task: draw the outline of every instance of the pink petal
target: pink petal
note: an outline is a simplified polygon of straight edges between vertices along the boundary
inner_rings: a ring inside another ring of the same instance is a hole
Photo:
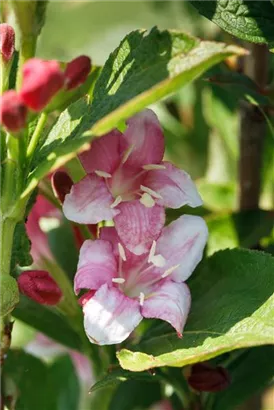
[[[176,283],[168,280],[166,281],[153,291],[152,295],[145,300],[141,312],[145,318],[157,318],[168,322],[176,329],[177,333],[181,336],[190,308],[191,298],[189,290],[186,284],[182,283]]]
[[[93,141],[90,150],[87,151],[81,154],[79,157],[86,172],[89,173],[99,170],[112,174],[121,161],[121,151],[122,153],[121,142],[122,134],[117,130],[115,129],[107,134]]]
[[[105,283],[112,285],[112,278],[117,276],[117,264],[116,259],[113,253],[112,243],[102,240],[86,240],[80,249],[80,253],[76,276],[74,279],[74,285],[75,293],[78,294],[81,289],[98,289]]]
[[[84,355],[74,350],[70,350],[70,355],[77,373],[80,379],[85,385],[89,386],[93,383],[95,382],[92,372],[90,360]]]
[[[113,202],[113,198],[108,189],[103,178],[101,178],[93,174],[91,174],[86,176],[78,183],[72,186],[70,193],[65,196],[63,207],[63,211],[67,219],[78,223],[87,224],[95,224],[104,220],[110,220],[120,212],[116,209],[111,209],[110,206]]]
[[[160,237],[157,242],[156,250],[156,254],[161,254],[166,259],[166,263],[164,267],[165,272],[173,267],[179,266],[173,270],[169,277],[177,282],[185,281],[191,274],[202,258],[204,249],[208,235],[208,230],[206,224],[202,217],[188,215],[184,215],[179,218],[164,228]]]
[[[126,162],[128,166],[141,167],[146,164],[157,164],[162,160],[164,153],[164,136],[159,121],[153,111],[147,109],[130,118],[127,122],[128,126],[124,134],[125,142],[124,148],[126,149],[132,146],[134,147]]]
[[[186,172],[177,168],[168,162],[163,162],[163,165],[167,168],[162,170],[153,170],[148,172],[144,181],[143,180],[143,185],[150,188],[161,195],[162,199],[157,200],[157,203],[166,207],[173,208],[179,208],[184,205],[188,205],[192,207],[197,207],[202,205],[202,200],[198,192],[194,183]]]
[[[109,288],[105,283],[83,307],[84,317],[84,327],[89,340],[93,343],[101,345],[106,345],[115,344],[123,342],[141,321],[142,319],[139,306],[139,302],[126,296],[115,287]]]
[[[165,213],[163,207],[156,205],[151,208],[147,208],[139,202],[139,200],[128,202],[123,202],[117,207],[120,212],[114,219],[116,229],[119,236],[127,248],[133,253],[137,255],[147,252],[150,248],[153,240],[156,240],[159,236],[165,222]]]

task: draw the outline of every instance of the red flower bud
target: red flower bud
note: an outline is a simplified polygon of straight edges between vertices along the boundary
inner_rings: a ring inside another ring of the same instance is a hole
[[[85,82],[91,69],[91,59],[88,57],[83,55],[76,58],[67,64],[65,71],[65,81],[67,89],[69,90],[77,87]]]
[[[219,366],[215,368],[206,363],[200,363],[192,365],[191,373],[188,379],[189,385],[194,389],[198,391],[211,392],[216,392],[224,389],[228,387],[230,383],[230,378],[227,370]]]
[[[5,23],[1,24],[0,25],[0,51],[2,55],[4,60],[7,62],[9,62],[13,56],[15,44],[15,33],[13,28],[9,25]]]
[[[48,272],[44,271],[37,270],[35,271],[26,271],[21,274],[18,279],[18,284],[20,292],[40,304],[47,305],[55,305],[59,302],[62,297],[62,293],[56,282],[52,279]]]
[[[66,195],[70,193],[71,188],[73,184],[72,180],[68,174],[62,171],[57,171],[52,175],[51,180],[52,187],[56,197],[60,200],[61,203],[63,203]]]
[[[25,63],[23,67],[23,83],[20,95],[25,104],[33,110],[38,111],[42,110],[50,101],[53,96],[64,86],[64,75],[60,68],[58,61],[47,61],[36,58],[32,58]]]
[[[16,132],[23,128],[26,124],[27,112],[27,108],[22,101],[17,93],[13,90],[9,90],[3,94],[0,98],[0,123],[5,126],[8,130],[12,132]]]

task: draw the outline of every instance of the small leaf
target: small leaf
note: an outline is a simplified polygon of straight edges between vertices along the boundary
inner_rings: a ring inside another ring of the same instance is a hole
[[[19,292],[17,283],[15,279],[9,275],[2,275],[0,276],[1,280],[1,317],[5,316],[11,312],[19,301]]]
[[[145,341],[131,351],[124,349],[117,353],[121,366],[125,369],[133,371],[142,371],[153,367],[166,366],[180,367],[185,365],[207,360],[226,352],[245,347],[273,344],[274,320],[274,283],[273,279],[274,265],[274,259],[270,255],[259,252],[239,249],[222,251],[203,261],[193,275],[189,283],[192,297],[192,306],[182,339],[178,338],[174,331],[164,334],[149,338],[147,334]]]
[[[11,271],[13,271],[16,265],[22,266],[22,267],[31,265],[33,260],[30,254],[30,251],[31,243],[27,235],[25,225],[22,221],[16,225],[14,236],[11,264]]]
[[[191,1],[191,3],[199,12],[224,30],[233,35],[247,41],[257,43],[266,43],[270,48],[274,48],[274,32],[273,28],[274,12],[274,6],[272,1],[267,0],[262,2],[239,0],[216,0],[214,1]]]

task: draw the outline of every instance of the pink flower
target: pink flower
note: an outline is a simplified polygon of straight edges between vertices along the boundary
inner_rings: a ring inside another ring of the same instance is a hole
[[[5,23],[1,24],[0,25],[0,51],[2,55],[5,62],[9,62],[12,59],[14,51],[15,45],[15,33],[13,28],[9,25]]]
[[[41,333],[38,333],[35,338],[35,339],[28,343],[25,348],[25,351],[34,356],[44,359],[49,359],[53,357],[61,355],[65,353],[69,354],[71,358],[74,365],[76,371],[82,383],[88,387],[94,382],[94,380],[90,363],[87,357],[77,351],[68,348],[58,343]]]
[[[47,61],[37,58],[32,58],[25,63],[23,67],[23,83],[20,95],[25,104],[34,111],[40,111],[49,103],[52,98],[64,85],[64,75],[60,68],[59,64],[56,60]]]
[[[91,68],[91,61],[89,57],[84,55],[77,57],[67,64],[64,75],[65,75],[65,83],[68,90],[70,90],[79,86],[85,82],[90,72]]]
[[[17,93],[13,90],[9,90],[3,94],[0,98],[0,123],[6,127],[8,131],[15,132],[19,131],[25,127],[26,123],[27,115],[27,108]]]
[[[44,268],[43,259],[54,260],[54,258],[50,249],[47,236],[41,227],[43,219],[47,219],[52,218],[60,220],[62,216],[60,211],[56,208],[45,198],[41,195],[38,195],[35,203],[31,210],[26,223],[26,229],[28,236],[31,241],[31,255],[37,268]]]
[[[52,279],[48,272],[40,270],[31,270],[22,272],[18,278],[18,284],[20,292],[36,302],[43,305],[54,305],[58,304],[62,297],[62,293],[56,282]]]
[[[164,137],[158,119],[152,111],[147,109],[128,120],[128,126],[124,134],[114,130],[93,142],[90,150],[79,157],[88,175],[72,187],[71,191],[65,198],[63,209],[65,216],[69,219],[78,223],[89,224],[95,224],[101,221],[114,219],[115,225],[119,236],[131,252],[138,254],[148,251],[152,241],[157,239],[160,234],[165,218],[164,207],[178,208],[187,204],[193,207],[201,206],[202,202],[194,184],[187,173],[177,168],[170,163],[162,161],[164,153]]]
[[[90,341],[102,345],[119,343],[126,339],[143,318],[157,318],[168,322],[175,328],[179,336],[181,336],[190,306],[190,295],[188,287],[184,282],[190,275],[201,259],[207,238],[207,228],[203,218],[186,215],[181,217],[163,229],[157,241],[153,241],[150,251],[146,254],[136,255],[125,249],[119,240],[115,228],[102,228],[100,239],[93,241],[89,240],[85,241],[80,251],[80,256],[74,283],[75,292],[78,294],[81,289],[86,289],[90,290],[82,300],[85,330]]]
[[[173,408],[170,401],[166,400],[162,400],[162,401],[156,403],[148,409],[151,410],[173,410]]]

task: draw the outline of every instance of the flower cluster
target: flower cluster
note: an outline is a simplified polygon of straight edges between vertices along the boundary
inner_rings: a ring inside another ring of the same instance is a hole
[[[22,68],[22,77],[23,75],[22,85],[18,93],[14,90],[8,90],[1,96],[0,105],[0,123],[5,126],[7,130],[16,133],[26,126],[27,118],[27,113],[29,109],[33,112],[40,112],[48,105],[54,96],[63,89],[67,90],[71,90],[79,86],[85,82],[91,70],[91,61],[89,57],[85,56],[79,56],[67,64],[63,73],[60,65],[57,61],[53,60],[48,61],[37,58],[33,58],[27,61]],[[0,49],[1,55],[4,62],[10,62],[13,56],[15,39],[14,30],[8,24],[0,24],[0,31],[1,36]]]
[[[66,217],[76,223],[94,224],[107,220],[114,220],[114,227],[102,227],[98,240],[86,240],[81,248],[77,271],[74,282],[75,292],[86,291],[79,300],[83,308],[85,330],[90,341],[101,345],[119,343],[125,340],[143,318],[156,318],[164,320],[171,324],[181,337],[190,307],[190,292],[185,282],[201,259],[207,238],[207,228],[203,219],[197,216],[185,215],[165,227],[165,207],[178,208],[186,204],[192,207],[200,206],[202,201],[189,175],[168,162],[163,161],[164,149],[164,137],[158,119],[152,111],[148,109],[130,118],[124,133],[115,130],[95,141],[89,151],[81,154],[80,159],[87,173],[81,181],[73,185],[64,199],[63,210]]]

